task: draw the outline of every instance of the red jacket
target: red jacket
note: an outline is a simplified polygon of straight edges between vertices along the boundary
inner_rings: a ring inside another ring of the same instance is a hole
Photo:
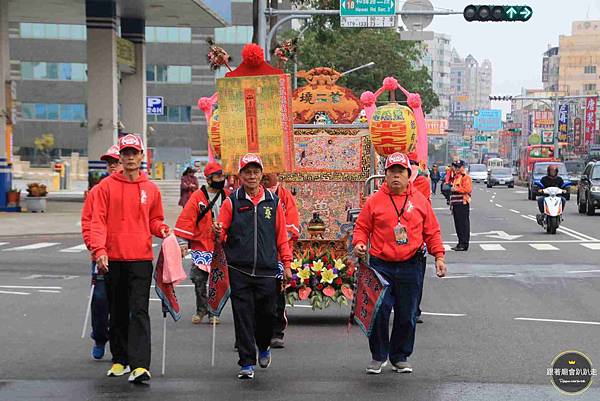
[[[291,192],[280,184],[279,183],[274,193],[280,198],[284,212],[286,223],[286,229],[291,242],[297,241],[300,235],[300,231],[299,214],[295,200]]]
[[[82,235],[86,248],[91,252],[91,226],[93,205],[96,191],[97,185],[90,190],[88,192],[84,202],[81,214],[81,227]],[[92,259],[95,260],[94,255],[92,255]]]
[[[164,223],[164,216],[160,191],[156,185],[149,180],[146,174],[142,173],[135,182],[130,181],[121,173],[116,173],[104,179],[98,185],[94,197],[90,239],[92,251],[96,258],[107,254],[110,261],[153,261],[152,236],[162,237],[161,228],[169,228]]]
[[[407,229],[408,239],[408,245],[397,245],[395,241],[394,228],[398,221],[398,217],[390,198],[390,192],[388,186],[384,183],[379,191],[370,197],[366,202],[359,215],[354,229],[353,240],[353,245],[370,243],[370,254],[385,261],[394,262],[403,262],[412,258],[425,242],[429,253],[437,257],[445,254],[440,228],[430,202],[420,193],[411,184],[402,195],[391,195],[399,212],[408,195],[408,198],[404,213],[401,219],[401,224]]]
[[[277,246],[278,256],[285,268],[289,268],[292,260],[292,252],[288,245],[288,237],[284,219],[277,218],[276,221],[276,233],[275,233]],[[225,242],[229,228],[231,225],[233,216],[231,199],[227,197],[220,210],[218,220],[222,224],[223,232],[221,239],[221,241]],[[254,205],[258,205],[264,198],[265,189],[261,186],[258,195],[250,200]],[[282,206],[282,202],[278,203],[276,214],[281,215],[285,215]]]
[[[199,189],[192,194],[178,218],[174,230],[175,235],[190,241],[190,249],[211,252],[214,250],[214,244],[215,238],[212,225],[214,219],[212,210],[209,212],[196,224],[201,205],[208,207],[210,202],[205,195],[203,191]],[[224,189],[226,198],[229,195],[229,191]]]
[[[429,179],[425,176],[419,175],[415,180],[413,183],[414,188],[420,192],[426,199],[430,200],[431,198],[431,184]]]

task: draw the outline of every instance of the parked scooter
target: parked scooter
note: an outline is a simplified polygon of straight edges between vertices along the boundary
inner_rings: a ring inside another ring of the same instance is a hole
[[[538,215],[538,223],[550,234],[556,234],[556,232],[559,227],[562,220],[563,206],[561,194],[566,193],[566,190],[556,187],[548,187],[540,190],[544,195],[544,212],[542,215]]]

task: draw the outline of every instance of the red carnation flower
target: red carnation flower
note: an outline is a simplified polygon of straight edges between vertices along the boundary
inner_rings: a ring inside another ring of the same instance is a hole
[[[316,274],[318,277],[321,277],[321,271],[317,271]]]
[[[308,285],[310,282],[310,280],[308,279],[304,279],[304,284]]]
[[[322,284],[318,284],[317,287],[318,290],[322,290],[323,289],[323,285]]]
[[[297,286],[297,285],[296,281],[292,281],[290,284],[291,288],[296,288]]]
[[[328,262],[328,258],[325,254],[322,259],[323,262],[326,263]]]
[[[327,267],[327,269],[331,270],[333,267],[331,264],[328,264]]]
[[[343,283],[342,279],[338,277],[336,280],[336,284],[339,285],[341,285]]]

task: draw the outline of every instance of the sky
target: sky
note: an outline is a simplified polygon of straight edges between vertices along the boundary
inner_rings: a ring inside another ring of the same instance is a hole
[[[493,63],[493,84],[492,95],[500,96],[520,94],[522,88],[542,88],[541,75],[543,54],[550,45],[559,46],[559,35],[571,35],[571,22],[578,20],[600,20],[600,0],[523,0],[519,1],[509,0],[502,1],[486,0],[430,0],[436,9],[448,9],[462,11],[467,4],[530,5],[533,9],[533,17],[527,22],[503,22],[499,23],[467,22],[462,15],[435,16],[433,22],[424,30],[451,35],[451,44],[464,59],[470,53],[480,62],[487,58]],[[505,112],[509,111],[509,102],[492,102],[492,108],[500,108]]]

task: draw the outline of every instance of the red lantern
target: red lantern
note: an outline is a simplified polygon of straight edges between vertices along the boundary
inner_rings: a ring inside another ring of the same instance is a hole
[[[378,107],[371,119],[370,128],[371,141],[376,152],[381,156],[387,156],[396,152],[409,153],[414,151],[416,147],[417,133],[417,126],[415,117],[413,112],[410,108],[395,103],[391,103],[384,106]]]

